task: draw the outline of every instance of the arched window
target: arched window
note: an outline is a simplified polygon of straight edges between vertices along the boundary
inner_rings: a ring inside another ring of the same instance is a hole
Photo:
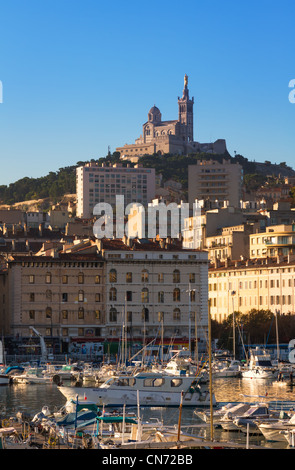
[[[111,308],[110,311],[109,321],[112,322],[117,322],[117,310],[115,308]]]
[[[148,303],[149,301],[149,292],[148,288],[143,288],[141,293],[141,297],[142,303]]]
[[[181,317],[181,313],[179,308],[177,308],[173,310],[173,320],[176,321],[180,321]]]
[[[174,270],[173,273],[173,282],[175,283],[179,283],[180,281],[180,271],[178,270]]]
[[[112,301],[116,301],[117,299],[117,289],[115,288],[111,288],[109,292],[109,300]]]
[[[149,312],[148,308],[143,308],[142,311],[142,320],[146,322],[149,322]]]
[[[111,269],[109,273],[109,282],[112,283],[116,283],[117,281],[117,271],[115,269]]]
[[[149,278],[149,274],[147,270],[145,268],[143,271],[142,269],[141,278],[142,282],[148,282]]]
[[[179,302],[180,300],[180,289],[176,288],[173,291],[173,301],[175,302]]]

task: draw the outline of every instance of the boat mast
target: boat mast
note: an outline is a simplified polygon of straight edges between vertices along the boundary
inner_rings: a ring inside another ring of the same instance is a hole
[[[211,440],[213,441],[214,436],[213,419],[213,401],[212,380],[212,362],[211,341],[211,299],[209,299],[208,302],[208,341],[209,367],[209,381],[210,403],[210,428]]]

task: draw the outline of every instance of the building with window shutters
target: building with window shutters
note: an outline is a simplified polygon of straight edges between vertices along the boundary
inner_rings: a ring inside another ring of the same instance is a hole
[[[55,350],[66,351],[70,343],[80,341],[99,341],[109,345],[118,345],[121,340],[123,331],[129,344],[140,344],[155,340],[157,345],[164,339],[166,345],[170,344],[176,347],[188,346],[189,338],[191,342],[191,349],[195,350],[195,337],[197,332],[198,350],[205,350],[208,319],[208,254],[202,250],[184,250],[178,241],[165,240],[131,239],[118,239],[88,240],[71,246],[65,246],[63,250],[42,256],[15,256],[9,262],[10,330],[12,335],[27,339],[31,334],[31,325],[43,335],[48,343],[55,344]]]

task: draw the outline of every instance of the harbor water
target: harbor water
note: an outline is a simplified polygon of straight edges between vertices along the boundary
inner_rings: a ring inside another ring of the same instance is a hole
[[[287,411],[295,408],[295,387],[280,387],[270,380],[256,380],[240,378],[221,378],[213,380],[213,390],[218,404],[223,404],[235,402],[262,403],[267,403],[273,408]],[[54,383],[48,384],[16,384],[0,387],[0,415],[2,419],[14,416],[19,412],[33,416],[41,410],[43,406],[48,406],[51,411],[55,411],[61,408],[66,402],[65,398]],[[181,426],[188,432],[192,432],[202,437],[210,439],[210,425],[205,423],[194,413],[195,408],[186,408],[182,409]],[[177,425],[179,414],[178,408],[164,408],[153,407],[149,408],[141,408],[141,414],[144,419],[158,418],[166,425]],[[242,432],[225,431],[220,428],[214,428],[214,439],[233,442],[246,443],[246,435]],[[250,444],[271,448],[283,449],[288,447],[287,442],[267,442],[262,435],[252,435],[249,440]]]

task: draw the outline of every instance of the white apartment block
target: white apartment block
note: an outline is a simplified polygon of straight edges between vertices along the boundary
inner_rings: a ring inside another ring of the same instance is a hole
[[[93,218],[93,209],[97,203],[104,202],[110,204],[115,208],[116,200],[116,195],[124,196],[124,207],[133,202],[137,202],[145,206],[155,197],[155,169],[145,168],[137,165],[133,168],[129,165],[115,164],[112,166],[101,165],[100,167],[96,162],[92,162],[77,168],[76,173],[77,213],[77,217],[82,218]]]
[[[223,263],[216,263],[215,267],[209,268],[209,298],[211,302],[211,315],[214,320],[221,322],[227,318],[234,311],[238,311],[245,314],[253,309],[262,310],[269,310],[275,313],[277,310],[281,314],[295,313],[295,257],[290,255],[284,259],[280,258],[248,260]]]
[[[188,195],[189,203],[192,205],[195,199],[208,201],[228,201],[228,204],[233,207],[240,207],[240,201],[242,198],[242,185],[243,171],[241,165],[237,164],[233,164],[228,160],[224,159],[222,163],[212,160],[199,160],[196,165],[188,165]]]

